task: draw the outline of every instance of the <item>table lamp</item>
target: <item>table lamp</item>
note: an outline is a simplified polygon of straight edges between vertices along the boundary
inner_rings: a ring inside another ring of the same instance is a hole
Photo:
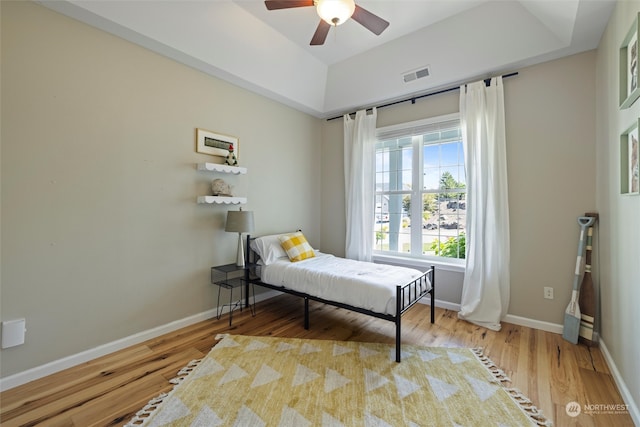
[[[254,227],[253,211],[243,211],[241,207],[239,211],[228,211],[226,222],[225,231],[230,232],[238,232],[238,245],[236,266],[245,267],[245,256],[243,246],[243,242],[242,233],[249,233],[253,231]]]

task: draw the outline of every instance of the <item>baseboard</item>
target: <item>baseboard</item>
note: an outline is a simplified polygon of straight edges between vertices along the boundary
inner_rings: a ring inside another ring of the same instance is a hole
[[[501,320],[507,323],[515,324],[516,325],[529,327],[535,329],[554,333],[558,334],[562,334],[563,328],[563,324],[556,324],[544,321],[537,320],[509,314],[508,314]]]
[[[434,302],[435,307],[441,308],[458,312],[459,310],[460,312],[460,304],[453,303],[446,301],[435,299]],[[419,303],[427,305],[430,305],[430,299],[427,297],[425,297],[420,300],[419,299]]]
[[[64,358],[59,359],[37,367],[2,378],[0,378],[0,392],[5,391],[10,389],[95,359],[103,356],[126,348],[191,325],[215,317],[217,308],[206,311],[120,339]],[[277,291],[268,291],[256,295],[256,302],[260,302],[279,294]],[[224,306],[222,313],[225,314],[230,310]]]
[[[630,415],[635,425],[640,427],[640,410],[629,390],[610,353],[604,341],[600,336],[599,342],[599,346],[620,393],[628,409]],[[610,404],[616,404],[620,402],[599,402],[597,403]]]
[[[514,315],[507,314],[502,320],[507,323],[528,327],[558,334],[562,334],[563,325],[532,319]],[[435,299],[435,306],[437,307],[459,312],[460,310],[460,304]],[[429,305],[430,301],[428,298],[423,298],[419,303]]]

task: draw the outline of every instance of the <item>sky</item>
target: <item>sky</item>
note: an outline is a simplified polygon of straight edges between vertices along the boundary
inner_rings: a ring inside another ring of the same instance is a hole
[[[463,147],[461,141],[446,142],[448,143],[423,145],[423,190],[438,190],[440,179],[444,172],[449,172],[455,180],[464,184],[465,180]],[[410,144],[410,138],[405,138],[397,141],[402,148],[401,171],[395,175],[403,184],[396,189],[410,190],[413,186],[411,170],[413,149]],[[395,182],[390,172],[391,167],[390,163],[391,151],[385,150],[384,154],[378,153],[376,157],[376,171],[378,171],[376,179],[377,188],[389,189],[389,183]]]

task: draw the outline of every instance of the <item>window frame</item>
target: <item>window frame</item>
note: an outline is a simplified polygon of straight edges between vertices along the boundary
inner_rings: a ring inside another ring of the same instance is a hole
[[[422,218],[423,208],[422,203],[413,203],[414,200],[422,200],[423,194],[433,193],[433,190],[425,190],[423,175],[424,153],[422,137],[428,127],[456,120],[460,125],[460,113],[453,113],[404,123],[376,128],[376,143],[381,142],[380,135],[398,134],[398,138],[412,138],[412,148],[414,152],[412,156],[412,185],[411,190],[382,191],[380,195],[394,193],[404,194],[409,193],[412,201],[411,206],[411,218]],[[423,237],[422,232],[422,227],[417,228],[411,227],[411,253],[379,250],[373,247],[373,255],[374,261],[378,261],[415,266],[427,266],[435,264],[442,268],[452,271],[464,271],[466,260],[462,258],[453,258],[441,256],[422,254]],[[379,194],[379,189],[373,188],[374,197],[377,201]],[[374,174],[379,172],[374,166]],[[413,237],[419,235],[419,239]]]

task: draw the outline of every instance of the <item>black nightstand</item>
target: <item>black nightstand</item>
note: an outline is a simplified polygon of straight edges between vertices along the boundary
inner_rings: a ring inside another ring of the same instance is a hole
[[[232,323],[232,314],[235,309],[239,307],[242,312],[243,306],[243,299],[246,307],[250,308],[252,316],[255,316],[255,293],[253,284],[245,282],[247,274],[251,265],[243,267],[235,264],[228,264],[226,265],[211,267],[211,283],[218,286],[218,305],[215,318],[220,319],[223,313],[225,307],[229,307],[229,327]],[[229,290],[229,303],[220,305],[220,296],[222,287]],[[240,288],[240,299],[234,300],[233,295],[236,288]],[[253,301],[251,304],[248,293],[252,293]],[[247,295],[243,295],[246,291]]]

